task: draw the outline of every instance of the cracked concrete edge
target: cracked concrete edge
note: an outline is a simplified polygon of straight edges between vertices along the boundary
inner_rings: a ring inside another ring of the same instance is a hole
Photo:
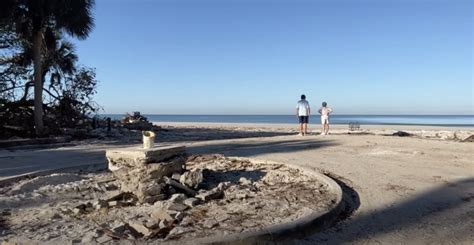
[[[210,237],[194,239],[193,241],[186,241],[183,243],[190,244],[257,244],[255,243],[282,241],[293,238],[301,238],[323,230],[334,224],[337,220],[344,207],[342,196],[342,189],[334,180],[314,169],[293,164],[238,157],[228,157],[234,159],[249,160],[253,163],[266,164],[282,164],[293,168],[298,169],[304,173],[314,177],[327,185],[331,193],[335,194],[335,200],[329,208],[323,211],[317,211],[290,222],[271,225],[263,229],[228,235],[222,235]],[[177,242],[182,244],[182,241]]]
[[[15,183],[22,180],[36,178],[34,177],[49,175],[55,173],[67,173],[83,171],[96,171],[103,170],[107,169],[107,162],[97,162],[95,163],[73,166],[62,168],[42,170],[14,176],[7,177],[3,179],[0,179],[0,187],[4,187]]]

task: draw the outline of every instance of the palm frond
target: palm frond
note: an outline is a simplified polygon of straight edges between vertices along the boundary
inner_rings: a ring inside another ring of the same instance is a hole
[[[57,26],[63,30],[70,35],[79,39],[83,39],[87,38],[89,34],[92,30],[94,26],[94,19],[92,15],[92,10],[95,4],[95,0],[56,0],[61,3],[56,5],[55,16],[54,16]]]

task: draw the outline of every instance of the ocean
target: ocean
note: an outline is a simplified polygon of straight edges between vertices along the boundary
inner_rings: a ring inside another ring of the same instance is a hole
[[[438,126],[451,126],[474,127],[474,115],[332,115],[330,119],[331,124],[348,124],[353,122],[357,122],[361,125],[415,125]],[[252,123],[275,124],[290,124],[297,123],[296,116],[292,115],[171,115],[145,114],[149,121],[156,122],[189,122],[212,123]],[[102,114],[103,117],[110,117],[113,119],[121,119],[124,114]],[[320,124],[319,116],[310,117],[310,123]]]

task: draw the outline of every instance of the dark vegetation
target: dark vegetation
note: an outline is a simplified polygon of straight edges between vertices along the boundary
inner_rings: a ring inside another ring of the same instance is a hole
[[[81,39],[87,38],[93,27],[92,9],[94,5],[94,0],[1,0],[0,5],[0,138],[9,138],[14,136],[25,137],[35,137],[61,134],[63,128],[93,128],[91,116],[101,108],[92,100],[97,88],[96,74],[95,69],[78,64],[78,57],[74,45],[66,39],[67,35]]]

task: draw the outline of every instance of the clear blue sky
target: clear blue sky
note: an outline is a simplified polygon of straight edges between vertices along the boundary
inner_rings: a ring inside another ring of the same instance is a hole
[[[324,100],[339,114],[474,114],[473,47],[473,22],[474,0],[317,0],[312,1],[284,0],[214,0],[192,1],[98,0],[94,11],[96,27],[87,40],[76,42],[81,63],[96,68],[100,82],[96,101],[104,107],[106,113],[123,113],[129,111],[162,114],[292,114],[300,94],[305,93],[314,109]]]

